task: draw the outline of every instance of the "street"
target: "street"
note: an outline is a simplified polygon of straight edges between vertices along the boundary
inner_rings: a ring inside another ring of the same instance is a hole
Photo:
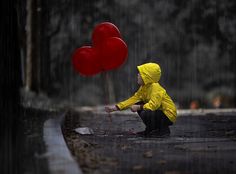
[[[101,111],[88,110],[86,111],[81,111],[77,114],[68,114],[65,123],[65,129],[66,140],[71,151],[77,160],[84,173],[156,173],[174,174],[221,173],[223,172],[228,174],[236,172],[236,116],[235,112],[224,112],[220,113],[214,112],[210,113],[204,112],[194,114],[180,114],[175,124],[170,127],[171,131],[171,136],[167,138],[148,138],[138,137],[132,133],[145,129],[141,120],[136,114],[129,112],[111,114],[111,119],[108,114]],[[78,127],[88,127],[94,130],[94,135],[80,135],[73,130]]]

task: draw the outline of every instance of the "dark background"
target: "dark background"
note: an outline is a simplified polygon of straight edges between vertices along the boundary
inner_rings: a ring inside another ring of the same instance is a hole
[[[137,90],[136,76],[137,72],[136,66],[146,62],[156,62],[160,64],[163,73],[160,83],[166,88],[170,96],[172,96],[179,108],[189,108],[192,102],[197,103],[198,107],[204,108],[215,107],[235,107],[235,50],[236,34],[235,1],[231,0],[222,1],[212,0],[207,1],[201,0],[182,1],[172,0],[151,0],[147,1],[135,0],[130,1],[120,0],[91,0],[87,1],[77,0],[67,0],[47,1],[35,0],[29,1],[23,0],[17,3],[20,43],[23,86],[30,90],[47,97],[65,101],[78,105],[94,105],[107,104],[103,99],[108,95],[105,86],[109,84],[109,103],[113,103],[127,98]],[[107,72],[110,77],[108,83],[101,74],[91,77],[83,77],[73,71],[71,63],[71,55],[75,49],[84,45],[91,45],[91,34],[95,26],[105,20],[116,25],[122,34],[123,40],[127,43],[129,52],[127,61],[119,69]],[[214,101],[221,104],[214,106]]]

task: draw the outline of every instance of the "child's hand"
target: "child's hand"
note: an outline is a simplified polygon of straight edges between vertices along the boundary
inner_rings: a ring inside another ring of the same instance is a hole
[[[130,108],[132,112],[136,112],[141,109],[140,105],[132,105]]]
[[[109,113],[112,112],[117,111],[119,109],[115,106],[105,106],[105,111]]]

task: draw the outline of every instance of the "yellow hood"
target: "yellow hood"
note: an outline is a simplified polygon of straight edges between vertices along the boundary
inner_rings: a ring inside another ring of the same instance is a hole
[[[159,81],[161,76],[161,69],[159,65],[155,63],[148,63],[138,66],[137,67],[138,70],[144,82],[144,84],[153,83],[155,83]]]

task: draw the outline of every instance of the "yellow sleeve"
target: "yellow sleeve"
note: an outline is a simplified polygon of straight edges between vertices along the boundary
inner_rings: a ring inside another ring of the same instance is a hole
[[[151,92],[151,97],[149,101],[147,102],[149,103],[144,104],[143,109],[146,110],[150,110],[154,111],[158,109],[161,105],[164,93],[163,91],[160,91],[154,87]]]
[[[126,100],[121,102],[116,105],[120,110],[124,110],[128,108],[132,105],[140,101],[141,101],[141,97],[140,94],[141,88],[139,88],[139,90],[131,97]]]

